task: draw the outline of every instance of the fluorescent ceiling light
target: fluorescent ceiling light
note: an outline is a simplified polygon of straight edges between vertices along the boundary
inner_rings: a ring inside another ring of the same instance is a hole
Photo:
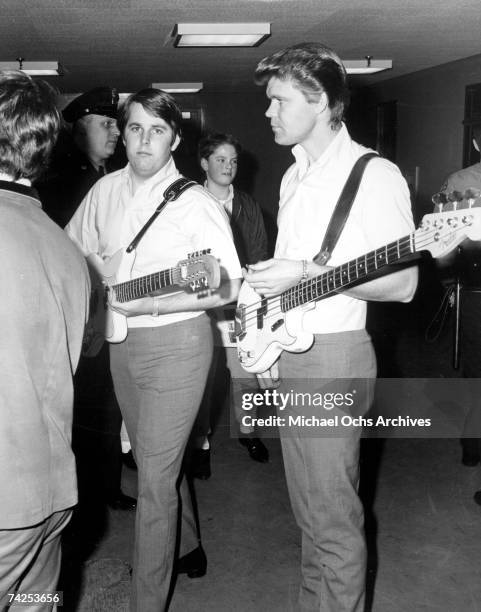
[[[63,73],[62,68],[58,61],[24,61],[21,57],[15,60],[7,62],[0,62],[0,70],[20,70],[32,76],[49,76],[47,75],[59,76]]]
[[[174,38],[173,46],[180,47],[198,47],[202,46],[211,47],[238,47],[257,46],[270,36],[270,23],[180,23],[175,25],[172,35]]]
[[[192,93],[199,92],[203,87],[203,82],[187,82],[185,83],[152,83],[151,87],[170,93]]]
[[[369,56],[366,56],[366,58],[362,60],[343,60],[343,63],[346,69],[347,74],[370,74],[389,69],[392,69],[392,60],[377,60],[373,59]]]

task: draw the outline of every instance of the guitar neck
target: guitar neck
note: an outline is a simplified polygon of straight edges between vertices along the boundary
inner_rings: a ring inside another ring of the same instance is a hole
[[[141,298],[151,294],[154,294],[164,288],[177,284],[180,278],[180,269],[177,267],[172,268],[127,281],[111,286],[119,302],[126,302]]]
[[[320,275],[302,282],[295,286],[283,292],[280,296],[282,312],[286,312],[301,305],[320,300],[361,281],[365,281],[371,275],[380,269],[394,263],[415,252],[414,237],[413,233],[332,269]]]

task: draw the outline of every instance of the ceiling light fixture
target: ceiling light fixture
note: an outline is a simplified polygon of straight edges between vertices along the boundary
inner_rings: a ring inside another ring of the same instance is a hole
[[[31,76],[59,76],[63,74],[62,68],[58,61],[25,61],[21,56],[15,60],[7,62],[0,62],[0,70],[19,70]]]
[[[203,89],[203,82],[194,82],[178,83],[172,82],[174,83],[152,83],[151,87],[170,93],[194,93],[198,92]]]
[[[260,45],[264,40],[270,36],[270,23],[180,23],[175,25],[172,34],[174,39],[173,44],[176,47],[250,47]]]
[[[390,69],[392,69],[392,60],[374,60],[371,56],[367,55],[364,60],[343,60],[343,61],[347,74],[370,74]]]

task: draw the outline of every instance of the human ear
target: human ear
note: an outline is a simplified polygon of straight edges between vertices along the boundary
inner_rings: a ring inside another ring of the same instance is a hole
[[[175,151],[179,145],[181,140],[179,135],[177,133],[176,135],[171,146],[171,151]]]

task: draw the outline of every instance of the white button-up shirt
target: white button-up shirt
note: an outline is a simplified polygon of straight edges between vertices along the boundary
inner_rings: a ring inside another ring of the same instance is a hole
[[[227,215],[208,193],[200,185],[189,188],[176,200],[168,204],[149,228],[137,247],[135,259],[130,278],[136,278],[176,266],[178,262],[185,259],[189,253],[210,248],[214,256],[218,258],[226,276],[232,279],[241,278],[241,271],[234,245]],[[118,250],[127,247],[164,198],[164,192],[170,184],[181,176],[171,157],[165,166],[140,186],[132,196],[131,172],[129,164],[121,170],[107,175],[98,181],[85,197],[66,229],[69,236],[80,248],[86,257],[94,252],[104,258],[113,256]],[[200,315],[202,312],[182,312],[158,316],[143,315],[127,318],[129,327],[150,327],[168,324]]]
[[[312,260],[320,250],[324,235],[338,199],[354,163],[358,158],[370,150],[352,141],[344,124],[329,146],[315,162],[310,164],[305,151],[299,144],[292,148],[296,161],[286,172],[281,183],[278,219],[278,236],[275,253],[275,258],[302,259]],[[398,168],[386,159],[373,159],[368,163],[356,198],[345,226],[328,264],[332,266],[337,266],[408,234],[414,229],[408,187]],[[314,310],[306,312],[304,318],[304,329],[313,333],[330,333],[361,329],[365,327],[366,315],[366,302],[341,294],[317,302]]]

